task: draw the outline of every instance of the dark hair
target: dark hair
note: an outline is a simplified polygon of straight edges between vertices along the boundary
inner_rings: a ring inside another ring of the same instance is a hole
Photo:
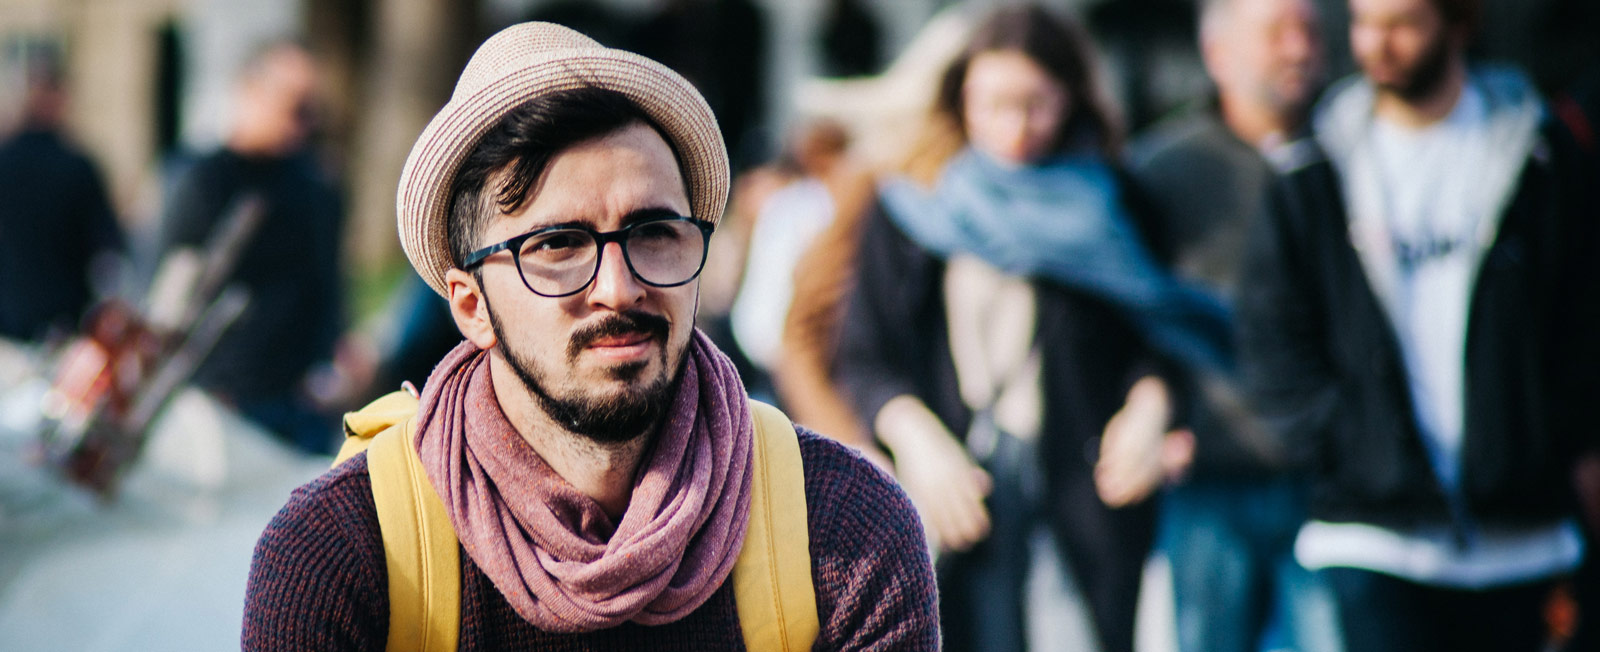
[[[1481,0],[1431,0],[1431,4],[1440,14],[1446,24],[1453,27],[1461,27],[1470,35],[1476,33],[1481,25],[1483,17],[1483,6]]]
[[[494,215],[517,212],[530,197],[551,159],[574,145],[619,131],[634,124],[647,124],[661,133],[681,165],[676,146],[636,103],[616,91],[588,86],[537,96],[507,113],[483,136],[461,164],[450,184],[447,224],[448,243],[455,266],[460,267],[467,256],[478,247],[478,239]],[[492,194],[484,192],[491,180],[498,184]]]
[[[962,89],[970,63],[979,54],[998,51],[1018,51],[1034,61],[1065,87],[1071,102],[1070,114],[1052,145],[1054,151],[1083,139],[1089,140],[1110,156],[1120,147],[1121,136],[1117,121],[1101,91],[1091,57],[1088,38],[1077,24],[1036,5],[1027,4],[1004,7],[996,10],[976,26],[967,46],[945,71],[936,98],[935,111],[946,115],[965,136]]]

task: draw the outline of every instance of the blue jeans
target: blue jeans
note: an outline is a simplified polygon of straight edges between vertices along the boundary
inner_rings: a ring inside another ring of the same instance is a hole
[[[1293,543],[1305,516],[1303,488],[1288,479],[1253,481],[1224,481],[1199,478],[1169,490],[1162,508],[1160,540],[1171,564],[1176,605],[1178,648],[1183,652],[1257,652],[1263,649],[1289,648],[1303,652],[1338,652],[1342,649],[1336,605],[1322,578],[1298,565],[1293,556]]]
[[[1088,470],[1056,470],[1070,478],[1057,481],[1053,491],[1037,444],[999,433],[994,453],[980,457],[994,483],[987,501],[991,522],[990,536],[969,551],[942,555],[937,566],[945,651],[1020,652],[1029,649],[1029,623],[1069,617],[1058,610],[1078,603],[1085,610],[1082,635],[1097,638],[1101,652],[1131,652],[1141,573],[1153,536],[1155,512],[1146,505],[1118,510],[1107,509],[1095,493]],[[1057,556],[1057,568],[1071,577],[1071,581],[1040,581],[1040,553]]]

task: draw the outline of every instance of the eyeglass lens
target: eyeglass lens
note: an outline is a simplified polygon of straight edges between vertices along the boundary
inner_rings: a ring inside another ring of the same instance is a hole
[[[675,286],[689,281],[698,273],[705,258],[706,238],[698,226],[687,220],[654,220],[635,224],[627,228],[621,243],[623,253],[631,270],[642,281],[653,286]],[[581,229],[561,229],[540,234],[526,240],[518,252],[519,267],[523,278],[531,290],[541,295],[559,296],[578,292],[590,282],[597,269],[601,251],[592,232]]]

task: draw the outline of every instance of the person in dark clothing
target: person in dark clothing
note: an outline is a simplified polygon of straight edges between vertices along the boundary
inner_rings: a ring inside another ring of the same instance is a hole
[[[763,75],[770,57],[771,40],[764,10],[751,0],[667,0],[658,12],[637,26],[628,44],[641,54],[659,61],[688,78],[705,97],[715,111],[736,172],[766,159],[771,145],[760,133],[767,106]]]
[[[1350,650],[1540,650],[1547,642],[1542,610],[1554,581],[1577,568],[1584,554],[1572,486],[1574,465],[1600,453],[1591,412],[1600,378],[1600,277],[1590,271],[1597,245],[1593,163],[1549,114],[1526,76],[1515,70],[1469,65],[1464,55],[1481,7],[1470,0],[1352,0],[1351,42],[1362,73],[1331,88],[1314,113],[1311,136],[1298,142],[1290,171],[1272,187],[1265,216],[1249,244],[1239,306],[1245,379],[1262,416],[1312,477],[1308,520],[1296,537],[1296,556],[1306,567],[1323,571],[1337,597],[1345,641]]]
[[[1307,652],[1339,651],[1338,625],[1330,596],[1318,577],[1293,559],[1293,539],[1305,517],[1303,478],[1287,466],[1285,453],[1245,406],[1238,377],[1230,374],[1205,377],[1189,420],[1197,442],[1192,464],[1164,495],[1159,538],[1172,567],[1179,650],[1186,652],[1247,652],[1283,648]],[[1269,159],[1302,128],[1321,81],[1321,49],[1315,5],[1309,0],[1208,0],[1200,4],[1199,39],[1202,57],[1218,90],[1214,99],[1160,123],[1134,143],[1129,160],[1135,175],[1161,210],[1157,211],[1174,243],[1176,271],[1232,302],[1243,283],[1240,254],[1274,173]],[[1139,455],[1125,466],[1102,458],[1105,466],[1128,469],[1129,479],[1102,473],[1103,496],[1115,504],[1153,492],[1177,470],[1162,468],[1155,441],[1115,447]],[[1278,640],[1262,641],[1273,630],[1281,633]]]
[[[249,291],[249,303],[243,315],[232,324],[195,374],[194,383],[307,452],[329,453],[338,430],[333,421],[318,414],[304,388],[308,373],[319,363],[330,359],[342,325],[340,247],[342,208],[338,194],[305,150],[317,77],[313,61],[306,52],[293,44],[276,44],[263,49],[246,67],[239,81],[236,118],[224,146],[194,163],[173,186],[162,225],[163,251],[203,245],[237,203],[251,197],[262,201],[264,215],[239,255],[228,280]]]
[[[821,48],[821,75],[831,77],[849,77],[870,75],[879,72],[882,64],[882,30],[874,13],[858,0],[829,0],[823,21],[819,40]]]
[[[1118,134],[1098,93],[1083,37],[1071,25],[1035,5],[999,9],[979,23],[970,42],[944,75],[924,138],[902,175],[880,180],[856,257],[856,285],[842,321],[836,373],[840,387],[893,458],[897,475],[920,509],[938,548],[942,622],[948,650],[1023,650],[1036,643],[1073,645],[1053,633],[1070,601],[1062,579],[1040,569],[1065,568],[1084,595],[1092,637],[1109,652],[1131,651],[1141,571],[1153,537],[1154,502],[1110,509],[1096,496],[1093,467],[1100,436],[1109,428],[1168,430],[1176,420],[1165,359],[1184,355],[1200,366],[1224,363],[1227,335],[1219,305],[1178,285],[1162,266],[1164,242],[1153,230],[1148,205],[1116,166]],[[1029,583],[1045,587],[1046,599],[1030,599]],[[1143,398],[1118,415],[1130,391]]]
[[[418,398],[395,393],[346,420],[347,426],[393,399],[410,406],[360,451],[294,494],[257,544],[247,591],[241,646],[248,650],[398,649],[412,642],[391,633],[410,598],[450,603],[438,590],[459,598],[459,608],[417,619],[452,624],[439,649],[666,650],[789,649],[933,651],[940,647],[933,572],[913,506],[890,477],[842,445],[802,428],[771,426],[782,414],[751,401],[731,361],[695,326],[707,249],[729,194],[728,156],[711,109],[687,80],[653,60],[604,46],[572,30],[549,23],[523,23],[494,34],[469,61],[455,92],[418,138],[402,172],[397,210],[402,245],[419,276],[446,301],[463,341],[439,362]],[[430,588],[415,575],[395,574],[389,551],[409,549],[382,519],[394,503],[380,497],[386,451],[396,451],[418,467],[414,493],[437,502],[453,538],[431,529],[461,578]],[[767,619],[754,587],[786,617]]]
[[[108,256],[123,250],[123,235],[115,219],[103,179],[92,161],[62,134],[66,97],[61,77],[48,60],[29,64],[20,130],[0,144],[0,337],[34,341],[53,332],[73,332],[92,299],[91,270],[103,269]]]
[[[286,550],[293,554],[258,557],[252,567],[242,650],[383,650],[388,628],[389,598],[382,542],[364,455],[301,488],[263,533],[257,550]],[[812,541],[812,576],[820,625],[815,650],[938,650],[933,581],[907,582],[906,559],[925,555],[914,536],[904,538],[910,545],[889,544],[882,533],[889,528],[918,529],[914,514],[904,501],[891,479],[864,467],[865,461],[841,446],[802,427],[799,440],[806,471],[806,515]],[[723,585],[698,609],[674,623],[646,627],[633,622],[595,632],[563,633],[541,629],[520,616],[470,555],[462,553],[461,650],[710,650],[737,649],[742,644],[731,580]],[[909,605],[926,605],[926,612],[906,618]],[[305,584],[282,581],[291,577],[308,579]]]

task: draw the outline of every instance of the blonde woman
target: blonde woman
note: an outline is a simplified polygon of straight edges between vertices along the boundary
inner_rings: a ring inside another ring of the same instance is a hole
[[[945,647],[950,650],[1019,650],[1027,648],[1029,623],[1056,623],[1068,614],[1028,612],[1066,601],[1034,599],[1027,586],[1060,586],[1036,571],[1044,561],[1069,570],[1085,598],[1092,627],[1106,652],[1130,651],[1141,566],[1150,547],[1155,511],[1149,502],[1112,510],[1099,500],[1093,483],[1100,436],[1107,426],[1164,430],[1175,424],[1168,359],[1203,366],[1227,365],[1225,322],[1216,304],[1175,284],[1161,263],[1159,240],[1145,228],[1147,211],[1117,166],[1118,130],[1098,91],[1083,37],[1075,27],[1035,6],[1003,7],[978,24],[964,53],[947,69],[926,131],[903,174],[881,177],[862,221],[854,291],[842,318],[836,379],[879,443],[892,455],[897,475],[918,506],[940,553],[939,572]]]

